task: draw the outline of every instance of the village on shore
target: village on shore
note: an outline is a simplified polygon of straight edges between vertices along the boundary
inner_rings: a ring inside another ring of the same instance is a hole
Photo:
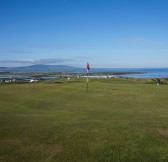
[[[0,83],[31,83],[40,81],[45,80],[56,79],[67,78],[67,80],[70,80],[72,78],[106,78],[113,78],[122,77],[122,75],[129,74],[140,74],[140,72],[105,72],[89,73],[88,75],[85,73],[50,73],[11,73],[1,72],[0,75]]]

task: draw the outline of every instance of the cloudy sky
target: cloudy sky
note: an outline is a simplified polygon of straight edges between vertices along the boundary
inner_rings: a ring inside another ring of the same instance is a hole
[[[0,66],[25,66],[35,64],[43,64],[68,65],[80,67],[86,66],[86,62],[90,63],[91,67],[119,67],[123,68],[134,67],[168,67],[168,0],[0,0]]]

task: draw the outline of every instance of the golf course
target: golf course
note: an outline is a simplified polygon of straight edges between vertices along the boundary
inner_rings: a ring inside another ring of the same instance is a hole
[[[125,78],[89,79],[88,92],[86,90],[86,79],[74,78],[70,80],[64,78],[30,83],[25,83],[19,84],[13,83],[5,84],[0,84],[0,162],[168,162],[168,79],[162,79],[162,84],[156,86],[156,82],[150,79],[129,79]]]

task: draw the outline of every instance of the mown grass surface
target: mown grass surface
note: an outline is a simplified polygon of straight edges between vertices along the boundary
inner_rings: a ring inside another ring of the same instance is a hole
[[[46,82],[31,84],[7,84],[0,85],[0,162],[52,162],[59,161],[63,162],[67,161],[78,162],[95,162],[93,161],[104,162],[168,162],[168,85],[164,84],[159,86],[149,80],[119,79],[92,79],[89,83],[89,92],[86,94],[86,84],[85,80],[72,80],[68,82],[61,80],[55,80]]]

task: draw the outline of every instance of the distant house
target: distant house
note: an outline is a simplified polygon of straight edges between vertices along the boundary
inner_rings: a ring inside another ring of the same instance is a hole
[[[35,79],[30,79],[30,83],[35,82],[39,81]]]

